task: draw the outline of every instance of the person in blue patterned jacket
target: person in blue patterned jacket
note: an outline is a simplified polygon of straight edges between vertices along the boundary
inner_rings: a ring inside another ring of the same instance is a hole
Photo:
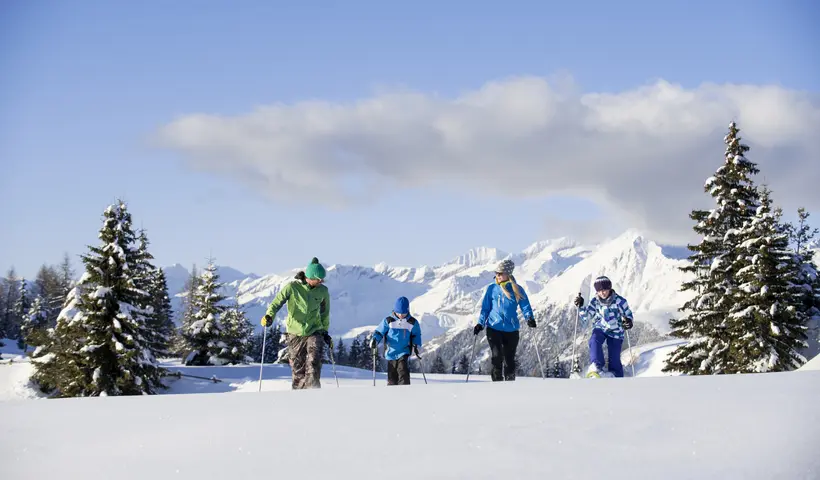
[[[409,300],[405,297],[400,297],[395,301],[393,316],[386,317],[374,331],[372,335],[370,345],[371,349],[376,349],[381,340],[385,340],[385,357],[388,361],[388,385],[410,385],[410,375],[408,363],[408,357],[413,353],[420,355],[422,348],[421,328],[419,322],[409,314]]]
[[[588,372],[587,377],[600,377],[599,373],[604,371],[605,362],[603,352],[603,344],[607,343],[609,370],[616,377],[624,377],[623,368],[620,357],[625,330],[632,329],[634,317],[626,299],[619,295],[613,290],[611,280],[605,276],[601,276],[595,279],[594,285],[596,295],[585,308],[584,300],[580,293],[574,303],[578,307],[579,315],[583,329],[591,323],[593,327],[592,335],[589,340],[590,356],[591,363]]]
[[[495,282],[488,286],[483,297],[479,319],[473,330],[475,336],[486,327],[486,334],[491,353],[491,361],[492,365],[491,376],[492,381],[514,381],[516,377],[516,353],[519,340],[519,328],[518,309],[520,308],[530,328],[536,328],[536,323],[532,309],[525,291],[516,281],[513,275],[514,265],[513,260],[506,259],[499,263],[495,271]]]

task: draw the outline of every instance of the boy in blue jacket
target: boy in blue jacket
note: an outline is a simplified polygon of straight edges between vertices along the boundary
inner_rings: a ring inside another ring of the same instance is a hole
[[[625,331],[632,328],[634,319],[633,314],[626,300],[614,291],[610,279],[604,275],[595,279],[594,286],[597,295],[590,301],[589,306],[584,307],[584,298],[579,294],[574,303],[578,308],[582,329],[592,322],[593,330],[589,342],[591,364],[588,370],[587,377],[599,378],[604,369],[605,361],[603,353],[603,344],[607,343],[609,371],[616,377],[624,377],[623,368],[620,357]]]
[[[385,357],[388,361],[388,385],[410,385],[410,374],[408,364],[408,357],[414,352],[420,356],[422,342],[420,325],[418,321],[409,314],[409,300],[405,297],[400,297],[395,301],[393,316],[386,317],[373,332],[370,345],[371,349],[376,349],[380,341],[384,340],[386,344],[385,351]]]

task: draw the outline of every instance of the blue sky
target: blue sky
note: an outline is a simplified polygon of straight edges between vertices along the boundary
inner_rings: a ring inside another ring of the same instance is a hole
[[[305,264],[314,254],[327,263],[418,265],[441,263],[479,244],[516,252],[537,240],[575,232],[614,232],[633,225],[593,196],[533,190],[526,198],[494,193],[490,187],[450,188],[450,178],[442,175],[438,185],[401,186],[401,177],[382,183],[383,192],[359,206],[340,208],[310,201],[284,202],[269,198],[249,183],[190,162],[183,148],[165,148],[155,142],[157,131],[177,119],[197,112],[236,118],[260,106],[316,100],[346,104],[398,87],[448,99],[510,77],[568,74],[582,91],[618,94],[662,79],[693,90],[704,82],[763,85],[816,94],[820,88],[820,65],[816,53],[820,33],[811,29],[820,19],[820,8],[812,1],[650,2],[404,2],[315,2],[314,6],[258,1],[232,2],[199,1],[73,2],[11,0],[0,6],[0,186],[5,204],[0,241],[0,269],[14,265],[20,273],[31,277],[41,263],[57,263],[64,251],[75,256],[95,242],[103,208],[120,196],[128,201],[136,221],[147,229],[158,264],[202,264],[207,256],[246,272],[269,273]],[[313,182],[300,193],[309,199],[320,196],[321,183]],[[490,177],[510,159],[480,166]],[[590,167],[579,161],[572,166],[581,178]],[[719,133],[714,144],[718,160],[722,151]]]

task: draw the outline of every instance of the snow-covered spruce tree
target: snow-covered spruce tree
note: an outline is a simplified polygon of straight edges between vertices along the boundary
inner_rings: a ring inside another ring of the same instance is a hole
[[[173,342],[173,347],[174,353],[185,359],[188,353],[190,347],[185,337],[185,333],[195,321],[195,316],[198,303],[197,298],[201,281],[196,265],[194,264],[183,288],[184,295],[182,299],[180,311],[180,326],[177,330],[177,334]]]
[[[142,335],[145,322],[145,310],[139,306],[145,300],[133,277],[136,255],[131,217],[126,205],[121,201],[105,209],[102,229],[98,232],[101,243],[98,247],[89,247],[90,252],[82,256],[85,272],[58,319],[51,341],[45,349],[51,357],[46,361],[37,353],[35,380],[46,376],[46,384],[56,389],[59,396],[73,397],[78,396],[135,395],[154,393],[162,371],[151,354]],[[48,368],[41,370],[47,364],[56,374]]]
[[[26,323],[27,316],[31,307],[31,303],[27,285],[25,278],[21,278],[19,285],[19,291],[16,302],[13,309],[13,321],[10,326],[10,330],[6,332],[7,336],[18,340],[17,343],[19,348],[24,349],[26,344],[22,331],[23,324]]]
[[[737,126],[732,122],[724,139],[726,145],[724,162],[705,183],[705,190],[715,199],[716,207],[708,211],[695,209],[689,217],[696,222],[693,230],[703,237],[699,244],[687,246],[693,253],[689,256],[690,264],[682,268],[683,272],[694,273],[693,279],[682,284],[681,290],[696,293],[679,310],[686,314],[682,318],[670,320],[672,337],[690,339],[688,343],[677,348],[669,356],[663,371],[668,372],[674,371],[692,375],[724,373],[733,369],[730,348],[735,339],[727,321],[738,285],[736,274],[740,265],[735,261],[740,229],[755,215],[759,202],[759,195],[750,177],[760,170],[744,156],[750,147],[742,143]]]
[[[361,361],[362,357],[368,358],[369,349],[363,349],[360,341],[358,336],[353,338],[350,348],[348,357],[345,365],[353,367],[358,367],[361,365]]]
[[[820,343],[820,275],[818,275],[818,268],[814,261],[814,252],[815,239],[819,232],[817,228],[813,228],[808,224],[809,212],[802,208],[798,208],[798,221],[796,225],[792,224],[788,225],[788,229],[795,254],[799,257],[802,264],[802,283],[808,285],[803,294],[800,308],[809,319],[809,325],[816,329],[814,341]]]
[[[0,312],[0,339],[5,338],[11,338],[14,328],[14,326],[17,322],[15,314],[15,306],[17,302],[19,293],[19,279],[13,266],[8,271],[6,276],[3,280],[4,288],[3,308]]]
[[[46,329],[42,342],[31,355],[31,364],[35,367],[31,379],[43,392],[57,396],[63,394],[60,390],[61,386],[71,388],[76,384],[75,380],[85,375],[82,369],[79,340],[83,330],[77,326],[83,319],[79,306],[83,285],[76,285],[66,297],[64,306],[58,313],[55,327]]]
[[[38,296],[33,301],[28,311],[21,327],[21,338],[24,344],[21,348],[25,351],[28,345],[36,347],[44,344],[47,340],[47,311],[44,303],[42,297]]]
[[[761,191],[760,203],[755,216],[740,232],[741,243],[738,248],[737,262],[743,264],[736,274],[740,285],[734,293],[728,321],[731,337],[735,339],[730,347],[731,369],[727,368],[726,373],[747,373],[791,370],[800,366],[807,360],[798,352],[805,347],[807,314],[802,305],[805,292],[811,288],[803,274],[803,259],[790,248],[788,228],[781,222],[781,211],[773,208],[769,189],[763,187]]]
[[[163,269],[159,268],[152,272],[151,279],[149,286],[149,293],[152,310],[152,314],[149,321],[155,340],[151,347],[154,354],[157,358],[172,356],[171,352],[173,340],[176,334],[176,329],[173,319],[173,311],[168,291],[167,283],[167,279]]]
[[[139,306],[145,310],[145,319],[142,334],[153,357],[157,358],[169,356],[169,349],[174,331],[169,317],[171,308],[164,276],[152,262],[154,256],[148,251],[149,241],[144,229],[137,234],[134,256],[133,278],[141,299]]]
[[[194,296],[193,315],[191,323],[185,327],[183,334],[186,344],[187,355],[184,364],[201,366],[208,365],[223,365],[231,360],[220,352],[228,346],[224,341],[224,330],[221,320],[226,308],[222,303],[226,297],[220,293],[221,286],[216,266],[211,260],[206,269],[201,275],[196,295]]]
[[[223,333],[223,340],[226,345],[220,352],[220,357],[225,358],[227,363],[231,364],[248,363],[253,360],[250,356],[252,346],[250,341],[253,334],[254,327],[248,320],[245,312],[238,304],[234,304],[227,307],[222,317]]]

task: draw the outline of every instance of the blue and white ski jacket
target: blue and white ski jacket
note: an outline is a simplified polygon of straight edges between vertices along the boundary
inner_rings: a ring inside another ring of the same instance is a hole
[[[478,323],[486,327],[505,332],[519,331],[520,326],[518,316],[518,308],[520,307],[525,319],[534,319],[534,315],[527,296],[523,289],[519,286],[521,297],[520,301],[516,299],[510,282],[505,282],[503,286],[496,283],[490,284],[485,291]],[[501,289],[505,287],[511,296],[507,297]]]
[[[624,317],[634,321],[633,314],[626,299],[612,291],[609,298],[605,300],[601,300],[597,295],[585,306],[579,308],[579,317],[583,329],[591,322],[594,329],[600,329],[609,337],[624,339],[624,331],[621,319]]]
[[[391,316],[384,319],[378,327],[373,331],[373,336],[379,344],[385,338],[386,342],[385,358],[388,360],[397,360],[406,355],[411,355],[411,344],[416,345],[420,350],[422,345],[421,330],[419,322],[411,316],[400,319]]]

